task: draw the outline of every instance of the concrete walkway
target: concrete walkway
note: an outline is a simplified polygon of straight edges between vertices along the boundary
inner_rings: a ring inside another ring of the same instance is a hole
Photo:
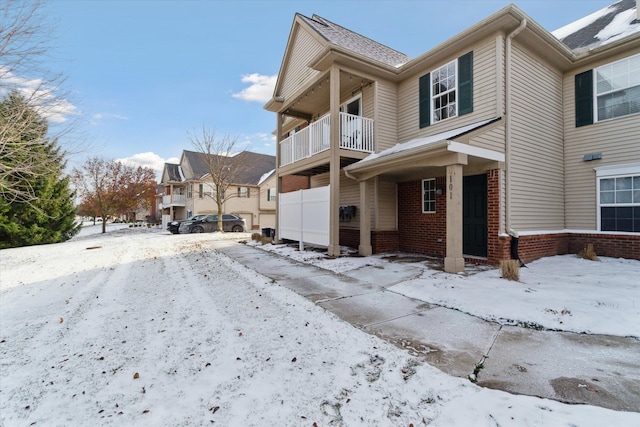
[[[478,318],[459,311],[430,304],[401,295],[386,288],[418,276],[422,269],[415,266],[398,263],[390,263],[383,267],[363,267],[341,275],[242,244],[230,241],[214,242],[215,249],[303,296],[367,333],[373,334],[425,360],[448,374],[465,378],[475,378],[478,385],[520,394],[542,397],[569,403],[588,404],[623,411],[640,412],[640,341],[622,337],[536,330],[513,326],[505,326]]]

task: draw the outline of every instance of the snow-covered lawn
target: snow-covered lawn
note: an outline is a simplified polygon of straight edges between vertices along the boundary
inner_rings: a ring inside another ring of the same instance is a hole
[[[466,312],[487,320],[492,320],[505,324],[520,324],[534,327],[583,333],[602,334],[640,338],[640,261],[602,257],[599,261],[589,261],[572,254],[545,258],[533,262],[520,270],[520,281],[501,279],[499,269],[489,268],[469,268],[470,272],[463,274],[449,274],[434,268],[431,262],[411,262],[403,264],[410,268],[415,268],[419,277],[391,287],[393,291],[413,298]],[[339,273],[354,271],[364,266],[372,265],[381,267],[391,262],[385,254],[366,257],[356,257],[348,256],[332,259],[325,256],[324,252],[310,250],[301,252],[291,245],[258,245],[250,243],[262,249]]]
[[[86,426],[90,425],[189,426],[212,425],[235,426],[421,426],[469,426],[640,425],[640,415],[587,406],[572,405],[480,388],[467,380],[451,377],[381,340],[356,329],[315,304],[215,251],[216,239],[238,237],[228,234],[171,235],[159,229],[123,228],[103,235],[83,234],[63,244],[0,250],[0,426]]]

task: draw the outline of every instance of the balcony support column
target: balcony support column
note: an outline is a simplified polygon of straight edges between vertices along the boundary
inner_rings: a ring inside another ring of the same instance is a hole
[[[329,208],[330,212],[329,225],[329,236],[328,255],[336,257],[340,255],[339,232],[339,214],[340,192],[340,148],[339,144],[340,134],[339,124],[340,88],[340,70],[334,65],[330,71],[330,118],[331,122],[330,131],[330,150],[331,154],[330,161],[330,195]]]
[[[281,150],[280,143],[282,139],[282,125],[284,117],[281,113],[277,113],[276,118],[277,120],[276,129],[276,192],[277,196],[276,201],[275,222],[276,234],[274,238],[274,243],[278,244],[282,242],[279,236],[280,231],[279,222],[280,210],[278,206],[281,198],[280,195],[282,191],[282,178],[279,173],[281,154]]]
[[[359,181],[360,189],[360,205],[359,209],[360,217],[360,243],[358,248],[360,256],[367,256],[372,255],[371,236],[371,225],[370,202],[370,195],[369,186],[367,181]]]

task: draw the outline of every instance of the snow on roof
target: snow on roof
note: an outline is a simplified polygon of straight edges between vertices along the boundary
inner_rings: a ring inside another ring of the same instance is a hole
[[[621,0],[552,32],[553,35],[565,44],[572,49],[586,49],[590,50],[613,42],[638,32],[640,32],[640,22],[637,18],[636,0]]]
[[[425,147],[434,143],[445,140],[450,140],[497,120],[494,118],[479,122],[440,133],[421,138],[417,138],[404,143],[398,143],[394,146],[378,153],[373,153],[359,162],[360,164],[382,157],[421,147]]]
[[[275,169],[271,170],[272,171],[267,172],[261,176],[259,180],[257,185],[260,185],[265,181],[274,173],[275,173]]]

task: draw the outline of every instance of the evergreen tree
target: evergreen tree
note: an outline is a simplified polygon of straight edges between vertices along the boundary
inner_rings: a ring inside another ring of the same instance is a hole
[[[29,106],[25,98],[16,92],[12,92],[0,102],[0,130],[5,129],[10,125],[20,132],[3,133],[0,143],[0,157],[3,165],[12,165],[12,172],[3,174],[3,186],[27,189],[34,196],[28,200],[21,200],[10,197],[11,192],[0,192],[0,248],[13,247],[61,242],[69,239],[79,231],[79,225],[75,223],[76,209],[74,205],[75,194],[70,187],[70,178],[64,176],[65,161],[64,155],[56,140],[50,140],[47,136],[48,126],[46,120],[39,116],[35,110]]]

